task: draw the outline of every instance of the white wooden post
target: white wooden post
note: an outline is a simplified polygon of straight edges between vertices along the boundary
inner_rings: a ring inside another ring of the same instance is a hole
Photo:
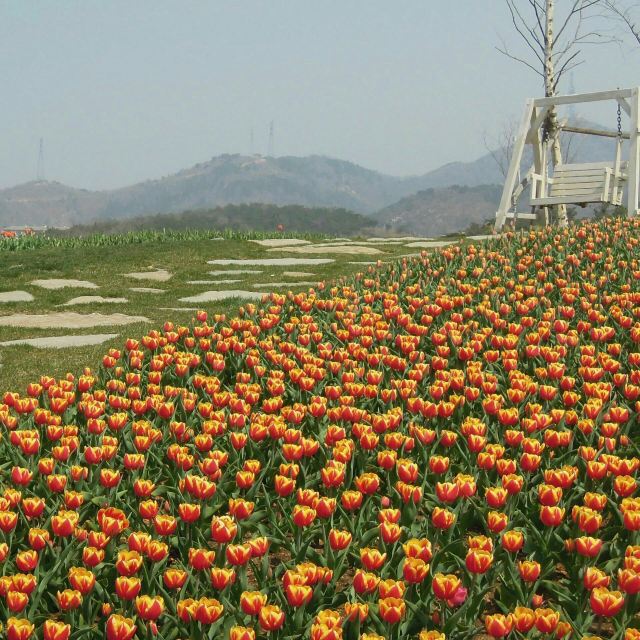
[[[528,99],[526,105],[525,110],[512,151],[511,161],[508,170],[498,211],[496,213],[496,219],[494,227],[495,232],[501,231],[504,225],[508,211],[512,204],[512,197],[525,144],[531,124],[533,115],[533,99]]]
[[[628,201],[627,206],[628,216],[635,216],[640,213],[638,209],[639,195],[640,167],[639,151],[640,125],[640,87],[635,87],[630,98],[631,106],[630,129],[630,143],[628,169]]]

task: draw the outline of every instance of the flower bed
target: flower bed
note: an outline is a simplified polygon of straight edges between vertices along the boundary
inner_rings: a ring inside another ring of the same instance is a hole
[[[611,221],[507,236],[484,245],[456,246],[362,274],[352,281],[305,294],[271,295],[260,305],[247,304],[231,319],[199,312],[194,326],[166,326],[107,354],[99,371],[61,380],[43,377],[22,395],[7,392],[0,403],[2,495],[0,499],[0,604],[9,640],[43,637],[47,640],[94,638],[292,638],[333,639],[516,637],[537,633],[570,639],[595,634],[636,640],[640,563],[637,412],[640,398],[640,305],[637,221]]]

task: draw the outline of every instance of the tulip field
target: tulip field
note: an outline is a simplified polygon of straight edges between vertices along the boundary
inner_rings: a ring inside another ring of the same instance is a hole
[[[9,640],[164,639],[454,640],[495,638],[640,639],[640,523],[638,410],[640,403],[640,221],[609,219],[595,223],[506,234],[482,243],[462,243],[385,264],[369,265],[357,274],[298,293],[271,293],[226,315],[203,308],[190,322],[165,322],[108,349],[99,367],[57,379],[45,374],[22,390],[0,392],[0,636]]]

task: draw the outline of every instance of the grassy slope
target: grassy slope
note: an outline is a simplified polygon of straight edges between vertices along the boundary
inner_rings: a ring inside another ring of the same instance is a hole
[[[331,280],[365,269],[364,265],[349,265],[349,261],[385,260],[415,251],[404,246],[386,245],[379,247],[383,254],[373,256],[315,255],[309,257],[332,257],[336,262],[317,266],[265,267],[246,267],[263,270],[262,274],[246,274],[227,276],[242,281],[231,285],[187,285],[188,280],[218,279],[225,276],[207,276],[209,270],[235,268],[207,265],[206,260],[221,258],[244,258],[305,257],[299,254],[270,252],[255,243],[239,240],[198,240],[160,243],[151,242],[142,244],[101,248],[87,247],[74,248],[52,247],[0,254],[0,291],[19,289],[31,292],[36,300],[30,303],[3,303],[0,307],[0,314],[62,311],[118,313],[147,316],[152,322],[115,327],[96,327],[78,330],[56,329],[36,329],[0,327],[0,341],[21,338],[70,334],[119,333],[118,338],[98,346],[60,349],[37,349],[25,346],[0,347],[0,395],[8,390],[22,391],[27,383],[38,379],[43,374],[62,376],[68,371],[78,373],[85,366],[96,368],[109,347],[121,347],[128,336],[139,337],[152,328],[161,326],[165,320],[187,321],[194,312],[163,310],[159,307],[195,307],[199,305],[179,302],[178,298],[197,294],[208,289],[249,289],[252,282],[293,281],[297,279],[280,275],[285,271],[306,271],[315,273],[314,277],[301,277],[297,280]],[[74,278],[91,281],[100,286],[98,290],[65,288],[54,292],[29,285],[32,280],[43,278]],[[130,301],[125,304],[81,305],[70,307],[56,307],[70,299],[82,295],[100,295],[104,297],[126,297]],[[138,281],[122,276],[127,272],[144,270],[149,267],[165,268],[175,275],[167,282]],[[211,312],[233,313],[242,303],[239,299],[201,305]],[[163,294],[138,293],[129,291],[129,287],[153,287],[167,289]],[[303,291],[307,286],[290,288]]]

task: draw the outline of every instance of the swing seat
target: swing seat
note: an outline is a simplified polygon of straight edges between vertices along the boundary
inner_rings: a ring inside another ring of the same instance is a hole
[[[575,204],[583,206],[587,204],[604,202],[619,206],[622,202],[622,192],[627,178],[626,174],[627,162],[620,161],[617,168],[614,163],[600,162],[601,163],[565,164],[556,166],[552,177],[545,178],[540,174],[533,173],[530,206],[547,206],[563,204]]]

